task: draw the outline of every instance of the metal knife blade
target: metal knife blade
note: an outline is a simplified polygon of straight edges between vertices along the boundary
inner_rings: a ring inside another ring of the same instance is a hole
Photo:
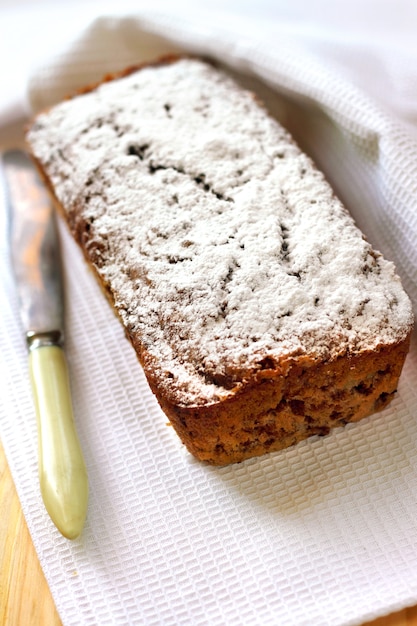
[[[81,533],[86,518],[88,495],[88,482],[85,464],[75,428],[67,367],[63,347],[64,296],[62,282],[59,242],[54,209],[30,159],[23,150],[11,150],[3,154],[3,164],[11,226],[10,238],[12,262],[20,305],[20,312],[29,351],[29,366],[38,426],[39,469],[41,493],[47,510],[53,522],[65,537],[73,539]]]
[[[10,150],[4,154],[3,159],[8,189],[8,198],[11,217],[11,249],[12,261],[20,303],[20,313],[29,344],[33,335],[56,331],[63,339],[63,296],[59,242],[54,211],[45,189],[39,179],[32,163],[26,153],[20,150]]]

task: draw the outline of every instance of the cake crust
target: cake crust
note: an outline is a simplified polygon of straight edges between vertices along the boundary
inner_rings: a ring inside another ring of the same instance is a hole
[[[262,370],[237,393],[222,403],[214,403],[208,407],[179,406],[164,398],[159,403],[176,429],[181,439],[196,458],[217,465],[225,465],[286,448],[314,435],[325,436],[334,428],[358,421],[385,408],[394,396],[404,360],[409,348],[409,339],[395,346],[351,357],[341,357],[331,362],[317,363],[306,358],[296,359],[289,365],[287,375],[282,375],[277,368]],[[158,394],[158,380],[154,381],[151,374],[148,379],[155,394]]]
[[[28,133],[29,148],[60,210],[126,330],[159,403],[190,452],[198,458],[214,464],[226,464],[287,447],[311,435],[328,433],[331,428],[358,420],[385,407],[394,394],[408,348],[413,322],[411,306],[393,266],[370,246],[317,168],[259,102],[222,72],[199,60],[170,58],[142,68],[132,68],[37,116]]]

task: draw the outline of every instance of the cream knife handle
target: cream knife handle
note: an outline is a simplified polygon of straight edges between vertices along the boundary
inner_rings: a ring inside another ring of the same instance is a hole
[[[63,349],[57,345],[46,345],[32,348],[29,354],[29,362],[38,426],[39,468],[40,487],[45,506],[52,520],[62,535],[70,539],[76,538],[82,531],[87,513],[88,491],[88,482],[86,468],[74,423],[66,360]]]

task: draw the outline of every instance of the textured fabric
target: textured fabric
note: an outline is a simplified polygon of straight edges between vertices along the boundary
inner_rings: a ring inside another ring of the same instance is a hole
[[[64,625],[156,624],[225,625],[353,625],[417,602],[417,422],[417,343],[414,339],[395,400],[384,412],[321,438],[313,438],[288,450],[225,468],[210,468],[193,460],[183,448],[149,390],[133,350],[64,226],[60,225],[65,263],[67,304],[67,347],[77,425],[88,467],[91,493],[86,529],[80,539],[70,542],[59,535],[43,508],[38,488],[35,419],[29,386],[27,360],[8,257],[5,206],[0,195],[1,268],[0,309],[3,321],[0,332],[0,434],[34,543]],[[176,8],[119,5],[118,10],[90,4],[26,9],[25,24],[31,23],[26,54],[16,61],[20,73],[15,85],[9,81],[0,104],[0,136],[26,110],[38,110],[104,73],[175,49],[212,55],[258,91],[270,108],[318,163],[371,241],[394,261],[417,311],[417,45],[413,31],[417,12],[412,2],[368,2],[351,2],[343,11],[338,3],[274,2],[213,3],[210,11],[178,2]],[[12,46],[11,27],[24,28],[12,10],[0,22],[0,40]]]

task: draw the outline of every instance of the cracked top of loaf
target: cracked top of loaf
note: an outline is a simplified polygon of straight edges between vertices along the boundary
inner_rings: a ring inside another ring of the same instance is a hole
[[[370,350],[405,339],[412,325],[411,305],[392,264],[371,248],[322,175],[279,123],[270,117],[256,98],[209,64],[193,59],[182,59],[144,68],[103,84],[56,106],[37,117],[28,135],[29,144],[84,251],[114,300],[115,307],[145,361],[152,366],[162,386],[182,404],[206,404],[228,396],[257,370],[277,367],[300,355],[319,361]]]

